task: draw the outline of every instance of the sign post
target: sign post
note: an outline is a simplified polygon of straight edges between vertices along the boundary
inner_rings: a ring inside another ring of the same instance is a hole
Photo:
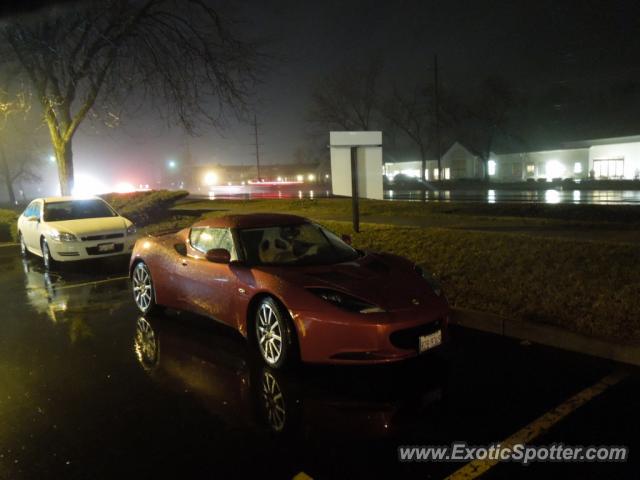
[[[356,233],[360,233],[359,218],[359,200],[358,177],[358,161],[357,163],[358,149],[357,145],[350,147],[351,161],[351,173],[352,195],[352,217],[353,229]]]
[[[365,131],[361,132],[330,132],[331,167],[332,189],[334,195],[343,196],[352,196],[352,208],[353,230],[358,234],[360,230],[359,213],[359,201],[360,197],[372,199],[383,199],[382,162],[382,131]]]

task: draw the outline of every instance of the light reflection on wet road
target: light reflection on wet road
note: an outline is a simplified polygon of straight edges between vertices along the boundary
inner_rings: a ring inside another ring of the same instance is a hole
[[[457,439],[476,444],[498,441],[616,368],[607,362],[456,328],[451,351],[395,366],[368,368],[306,366],[285,375],[263,367],[237,334],[193,315],[170,312],[154,318],[140,318],[132,304],[124,262],[78,265],[55,274],[45,274],[36,259],[21,260],[14,248],[0,250],[0,470],[1,479],[162,477],[199,478],[203,476],[289,478],[302,470],[314,478],[372,477],[377,478],[441,478],[462,464],[398,464],[396,446],[411,444],[447,444]],[[633,454],[638,417],[637,378],[633,376],[578,411],[546,435],[544,442],[629,444]],[[486,477],[538,477],[560,467],[566,476],[600,477],[605,474],[623,478],[634,469],[629,465],[497,466]]]

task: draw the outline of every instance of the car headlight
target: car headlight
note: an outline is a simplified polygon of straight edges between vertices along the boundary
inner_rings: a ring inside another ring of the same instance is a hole
[[[73,242],[78,241],[78,239],[74,234],[67,232],[62,232],[54,230],[50,232],[50,238],[56,241],[67,242]]]
[[[136,226],[133,224],[129,225],[126,230],[126,235],[128,236],[136,234],[137,230]]]
[[[414,270],[429,284],[433,291],[437,296],[442,296],[442,292],[443,293],[441,284],[438,279],[428,272],[419,266],[415,264]]]
[[[323,299],[339,307],[352,312],[367,313],[378,313],[386,311],[381,308],[369,303],[340,292],[330,289],[316,288],[312,288],[308,290]]]

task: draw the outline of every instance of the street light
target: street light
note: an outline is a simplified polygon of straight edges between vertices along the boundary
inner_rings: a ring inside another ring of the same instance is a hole
[[[168,167],[171,169],[175,169],[177,165],[176,161],[174,160],[169,160],[168,163]]]
[[[56,157],[53,155],[51,155],[49,156],[49,160],[51,163],[55,163],[56,161]]]
[[[218,175],[214,172],[212,171],[208,171],[204,176],[204,182],[206,186],[210,186],[214,185],[218,183]]]

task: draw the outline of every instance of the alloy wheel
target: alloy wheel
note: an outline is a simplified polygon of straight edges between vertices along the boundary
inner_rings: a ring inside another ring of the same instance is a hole
[[[137,322],[136,334],[134,344],[136,356],[139,362],[146,370],[150,370],[156,365],[158,358],[158,345],[156,335],[149,321],[143,317],[140,317]]]
[[[274,375],[270,372],[265,370],[263,373],[262,386],[262,394],[267,421],[273,430],[280,433],[284,428],[286,420],[286,411],[285,400],[279,384]]]
[[[147,266],[143,263],[139,263],[134,269],[133,278],[133,293],[136,304],[143,313],[149,311],[152,305],[152,285],[151,276]]]
[[[281,324],[279,315],[268,302],[261,304],[258,312],[257,329],[258,344],[262,355],[264,359],[269,365],[273,365],[277,364],[281,357],[283,352],[283,345]]]

